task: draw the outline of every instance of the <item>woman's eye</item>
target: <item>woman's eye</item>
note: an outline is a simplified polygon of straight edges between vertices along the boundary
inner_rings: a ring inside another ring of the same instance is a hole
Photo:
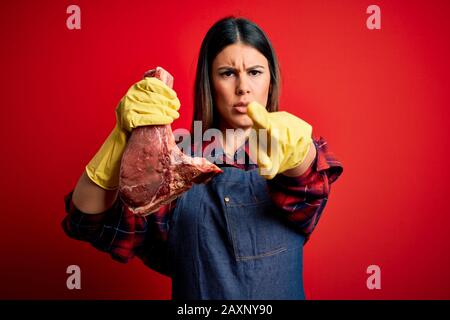
[[[221,73],[221,76],[227,78],[232,76],[235,75],[235,71],[229,70]],[[252,70],[248,71],[249,75],[254,76],[256,76],[262,73],[261,71],[257,70]]]
[[[255,76],[263,72],[260,71],[258,70],[251,70],[249,73],[253,76]]]
[[[223,76],[228,77],[229,77],[235,73],[232,71],[226,71],[220,74]]]

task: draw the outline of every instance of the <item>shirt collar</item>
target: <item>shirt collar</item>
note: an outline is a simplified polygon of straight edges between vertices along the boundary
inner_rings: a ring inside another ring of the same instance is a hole
[[[251,160],[250,156],[249,147],[249,139],[246,139],[244,143],[236,150],[233,156],[228,156],[223,149],[222,145],[218,139],[214,139],[213,141],[203,141],[202,146],[202,153],[203,157],[207,158],[210,162],[214,163],[219,166],[231,166],[246,170],[257,168],[256,162]]]

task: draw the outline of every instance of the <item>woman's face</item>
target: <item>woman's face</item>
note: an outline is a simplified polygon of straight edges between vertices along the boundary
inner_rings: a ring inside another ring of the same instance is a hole
[[[253,125],[252,121],[247,115],[247,107],[248,103],[255,101],[266,107],[270,85],[270,72],[267,58],[253,47],[241,43],[237,43],[225,47],[215,58],[212,65],[212,79],[214,91],[214,97],[215,105],[220,115],[221,119],[220,123],[221,129],[232,128],[236,128],[248,129]]]

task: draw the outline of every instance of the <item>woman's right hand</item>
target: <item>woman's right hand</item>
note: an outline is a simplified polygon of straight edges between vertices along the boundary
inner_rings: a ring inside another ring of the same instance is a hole
[[[147,77],[133,85],[119,103],[116,109],[116,118],[117,122],[115,127],[96,154],[86,167],[86,173],[93,182],[100,187],[107,190],[113,190],[118,189],[120,165],[121,160],[127,141],[130,132],[136,127],[150,125],[165,125],[170,124],[179,117],[178,110],[180,106],[180,102],[175,91],[170,88],[162,81],[153,77]]]
[[[144,79],[134,84],[122,99],[116,109],[117,124],[120,128],[130,133],[135,127],[150,125],[165,125],[170,124],[179,117],[178,111],[180,107],[180,102],[175,91],[173,90],[162,81],[154,77],[145,77]]]

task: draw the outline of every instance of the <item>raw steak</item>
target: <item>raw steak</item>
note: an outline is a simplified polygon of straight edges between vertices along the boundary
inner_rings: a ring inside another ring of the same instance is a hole
[[[173,88],[173,84],[174,80],[173,76],[168,72],[162,68],[160,67],[156,67],[158,68],[152,69],[144,73],[144,77],[155,77],[160,80],[164,82],[168,87]]]
[[[177,146],[170,125],[142,126],[133,130],[123,155],[120,170],[119,193],[122,200],[135,214],[147,215],[158,209],[162,205],[170,202],[182,193],[191,188],[194,183],[205,183],[217,174],[223,172],[220,168],[203,158],[198,157],[192,158],[184,154]],[[147,71],[146,76],[156,76],[167,84],[173,84],[173,78],[163,69]]]

